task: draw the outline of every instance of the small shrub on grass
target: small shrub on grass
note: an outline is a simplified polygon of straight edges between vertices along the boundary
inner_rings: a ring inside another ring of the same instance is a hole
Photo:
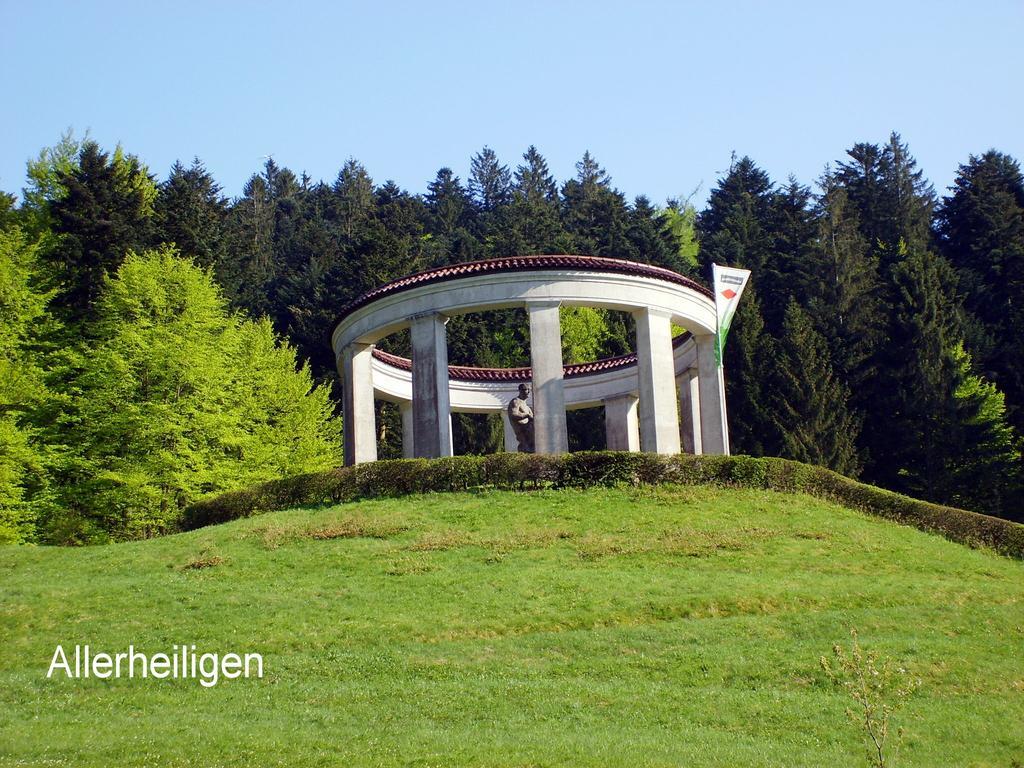
[[[187,570],[200,570],[215,567],[223,564],[227,561],[223,557],[213,554],[207,554],[203,553],[182,566]]]
[[[893,716],[920,685],[920,681],[912,677],[908,671],[888,658],[882,657],[871,651],[864,651],[859,644],[856,629],[851,629],[851,646],[849,650],[838,644],[833,647],[833,658],[821,657],[820,665],[831,681],[845,690],[854,703],[846,709],[846,716],[858,729],[866,744],[869,764],[874,768],[891,768],[894,764],[903,735],[903,728],[896,728],[894,740],[892,730]]]

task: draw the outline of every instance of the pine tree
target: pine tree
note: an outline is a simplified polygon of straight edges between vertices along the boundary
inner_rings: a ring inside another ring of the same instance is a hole
[[[448,236],[454,235],[457,229],[465,225],[470,209],[468,194],[450,168],[442,168],[438,172],[434,180],[428,184],[428,191],[424,198],[431,216],[432,229],[435,233]]]
[[[973,156],[960,168],[950,194],[943,201],[938,213],[938,228],[942,252],[955,267],[968,316],[965,332],[967,345],[980,368],[1006,395],[1008,416],[1020,435],[1024,433],[1024,178],[1017,160],[996,151],[990,151],[979,157]]]
[[[957,426],[952,397],[957,385],[956,368],[950,352],[960,344],[956,317],[950,313],[944,286],[948,283],[950,267],[941,258],[924,249],[908,250],[902,247],[893,274],[894,304],[888,330],[887,345],[880,350],[873,411],[868,415],[865,442],[873,462],[872,477],[883,486],[937,500],[945,479],[948,432]]]
[[[508,256],[565,252],[568,248],[568,237],[564,234],[560,216],[556,184],[543,157],[532,144],[523,155],[524,163],[518,166],[514,177],[513,198],[501,230],[495,234],[491,252],[495,256]]]
[[[766,326],[773,335],[781,335],[784,315],[791,300],[795,298],[802,302],[807,302],[815,261],[814,254],[817,232],[816,213],[811,206],[811,191],[790,176],[787,186],[776,192],[772,201],[773,221],[771,227],[772,244],[770,257],[766,259],[758,275],[758,281],[764,312]]]
[[[144,247],[151,239],[151,228],[156,188],[145,167],[133,156],[124,154],[119,147],[112,155],[102,152],[96,143],[88,141],[83,144],[75,168],[58,173],[57,184],[63,195],[49,202],[55,233],[60,236],[55,245],[47,254],[56,271],[59,289],[55,302],[59,305],[68,321],[77,322],[90,317],[106,277],[116,271],[129,250]]]
[[[623,194],[611,187],[611,179],[606,172],[589,153],[585,152],[584,157],[576,164],[577,176],[564,184],[561,191],[562,201],[562,215],[565,226],[571,236],[571,250],[583,254],[639,260],[641,255],[636,252],[629,238],[629,211]]]
[[[665,267],[681,273],[689,272],[691,265],[680,254],[679,242],[675,234],[666,227],[663,215],[650,202],[645,196],[638,196],[627,213],[627,227],[626,236],[630,245],[630,257],[639,261]],[[691,227],[689,234],[694,235]]]
[[[910,251],[928,247],[931,241],[930,226],[935,200],[934,190],[924,178],[906,144],[897,133],[893,133],[885,147],[863,143],[856,144],[847,154],[852,160],[839,163],[835,179],[846,190],[850,201],[856,209],[862,232],[870,247],[882,255],[880,268],[886,273],[892,266],[899,253],[899,243],[904,243]]]
[[[441,168],[428,187],[428,192],[424,197],[427,213],[426,228],[433,236],[430,260],[433,265],[470,261],[480,256],[482,249],[469,230],[475,228],[474,213],[469,194],[450,168]]]
[[[856,407],[864,409],[866,426],[861,436],[866,458],[865,475],[869,481],[893,488],[923,487],[923,493],[934,499],[942,468],[939,432],[951,424],[950,405],[955,379],[948,353],[962,340],[960,309],[955,290],[955,275],[946,261],[931,250],[930,222],[935,194],[899,136],[894,133],[884,147],[859,143],[849,153],[854,163],[840,163],[833,189],[844,190],[857,215],[860,231],[878,264],[876,326],[882,330],[870,358],[861,364],[861,373],[851,378]],[[854,359],[868,349],[864,344]],[[838,351],[850,354],[850,345]],[[843,366],[852,369],[853,358]]]
[[[798,281],[807,295],[808,307],[816,326],[828,341],[833,366],[838,376],[851,391],[851,407],[862,414],[868,409],[867,385],[877,372],[876,352],[882,341],[884,322],[880,322],[882,307],[879,297],[878,263],[861,232],[857,214],[850,204],[847,190],[837,184],[830,174],[821,180],[823,192],[818,201],[818,229],[815,253],[808,269],[801,270]]]
[[[953,427],[946,435],[947,466],[943,478],[946,484],[938,490],[937,500],[960,507],[999,516],[1005,516],[1024,522],[1024,511],[1020,506],[1024,498],[1024,466],[1022,462],[1020,441],[1008,422],[1004,396],[994,385],[973,373],[971,359],[961,345],[952,351],[952,362],[955,367],[956,385],[953,394],[956,418]]]
[[[155,205],[157,240],[174,246],[182,253],[195,259],[198,264],[207,267],[215,267],[224,258],[226,243],[226,221],[228,214],[228,200],[221,195],[221,189],[198,158],[194,158],[192,165],[186,169],[179,161],[175,163],[167,180],[160,186]]]
[[[349,159],[339,173],[333,187],[333,191],[336,204],[338,222],[345,237],[351,240],[356,234],[357,228],[373,214],[375,204],[373,196],[374,190],[372,180],[364,167],[354,159]]]
[[[471,159],[471,171],[468,190],[474,204],[481,213],[489,213],[508,203],[511,196],[511,173],[507,166],[500,164],[494,151],[486,146]]]
[[[741,301],[725,348],[724,361],[731,447],[734,452],[760,455],[777,453],[780,444],[764,385],[775,362],[774,341],[765,329],[760,299],[759,277],[773,257],[774,188],[767,175],[745,156],[732,165],[729,172],[711,192],[707,208],[699,215],[697,223],[700,245],[699,259],[708,277],[713,263],[750,269],[753,275]]]
[[[781,438],[774,418],[770,387],[778,361],[775,339],[766,331],[756,284],[752,281],[746,288],[732,323],[723,357],[730,444],[732,452],[757,456],[778,455],[781,450]]]
[[[860,466],[856,443],[861,424],[848,408],[850,392],[833,371],[828,346],[823,336],[816,331],[810,316],[800,308],[795,299],[791,299],[784,314],[781,340],[778,346],[778,363],[774,369],[775,378],[771,383],[772,418],[781,437],[781,456],[830,468],[850,476],[857,476]]]

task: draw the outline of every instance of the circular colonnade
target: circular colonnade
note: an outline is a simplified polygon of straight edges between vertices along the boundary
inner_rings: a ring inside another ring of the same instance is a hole
[[[452,455],[451,412],[502,413],[505,426],[505,449],[513,452],[517,445],[505,410],[523,382],[532,383],[535,451],[542,454],[567,451],[566,410],[604,406],[608,449],[615,450],[728,454],[728,437],[722,372],[714,353],[717,318],[713,293],[699,283],[661,267],[610,258],[564,255],[496,259],[452,265],[401,278],[362,295],[344,309],[330,339],[344,387],[344,462],[352,464],[376,460],[375,398],[398,403],[403,419],[403,456],[428,458]],[[448,365],[445,325],[448,318],[468,312],[524,307],[529,319],[531,367],[495,369]],[[563,366],[559,316],[560,306],[585,306],[630,312],[636,323],[637,353],[579,365]],[[377,351],[376,342],[406,327],[411,331],[412,360]],[[688,331],[673,339],[672,324]]]

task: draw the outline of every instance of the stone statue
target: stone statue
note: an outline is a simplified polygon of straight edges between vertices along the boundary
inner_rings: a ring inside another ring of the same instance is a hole
[[[510,422],[518,443],[518,452],[534,453],[534,412],[527,402],[530,392],[530,387],[525,383],[521,383],[518,389],[518,396],[512,399],[509,403],[507,411]]]

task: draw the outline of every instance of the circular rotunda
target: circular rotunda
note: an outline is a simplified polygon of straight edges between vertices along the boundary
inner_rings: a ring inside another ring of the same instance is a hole
[[[718,319],[713,292],[699,283],[662,267],[617,259],[574,255],[537,255],[461,263],[402,277],[364,294],[344,308],[330,339],[343,385],[344,454],[346,465],[376,460],[375,399],[397,403],[402,416],[404,457],[452,456],[451,412],[503,413],[506,450],[516,451],[517,440],[506,409],[524,383],[532,387],[533,447],[538,454],[567,452],[566,410],[604,407],[608,450],[728,454],[728,436],[722,371],[714,355]],[[496,369],[449,365],[445,329],[448,318],[462,313],[521,307],[529,316],[530,368]],[[629,312],[636,322],[637,352],[577,365],[563,365],[559,313],[560,306],[584,306]],[[412,359],[398,357],[374,348],[383,337],[407,328],[411,331]],[[672,325],[687,330],[673,339]]]

